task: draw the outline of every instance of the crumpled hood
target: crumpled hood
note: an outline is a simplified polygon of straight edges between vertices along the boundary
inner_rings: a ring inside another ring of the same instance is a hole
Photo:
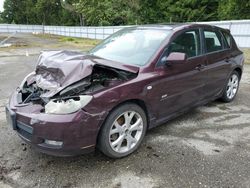
[[[37,66],[34,74],[31,74],[27,79],[28,86],[36,81],[37,86],[42,89],[48,91],[41,95],[41,97],[49,98],[53,96],[68,86],[92,74],[93,66],[97,64],[122,70],[134,73],[136,73],[139,71],[139,67],[134,66],[126,65],[116,62],[89,55],[85,55],[79,52],[67,51],[43,51],[39,57]]]

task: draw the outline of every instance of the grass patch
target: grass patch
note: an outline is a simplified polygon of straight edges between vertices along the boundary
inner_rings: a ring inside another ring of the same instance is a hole
[[[99,44],[101,40],[91,39],[84,38],[68,37],[61,36],[57,35],[47,34],[36,34],[37,37],[46,39],[50,40],[54,40],[57,42],[53,45],[50,45],[50,47],[55,47],[53,48],[62,47],[66,45],[68,46],[66,47],[71,47],[74,49],[80,49],[83,51],[88,51],[98,44]]]
[[[65,37],[61,37],[58,41],[60,45],[63,45],[72,46],[72,48],[76,48],[81,49],[81,50],[86,52],[87,51],[88,51],[101,42],[101,40],[90,39],[84,38]]]
[[[79,44],[84,43],[86,45],[94,46],[100,43],[101,40],[93,39],[82,38],[70,37],[66,37],[57,35],[49,34],[37,34],[34,36],[40,37],[38,38],[50,39],[54,39],[58,41],[58,42],[65,43],[70,43]]]
[[[100,40],[91,39],[83,38],[66,37],[65,37],[61,37],[59,40],[59,42],[73,43],[76,44],[84,44],[86,47],[86,45],[93,46],[97,45],[100,41]]]
[[[250,64],[250,48],[242,48],[241,50],[243,51],[245,59],[245,63],[248,64]]]
[[[34,36],[45,39],[59,39],[62,37],[58,35],[48,34],[44,34],[40,33],[38,34],[33,34]]]

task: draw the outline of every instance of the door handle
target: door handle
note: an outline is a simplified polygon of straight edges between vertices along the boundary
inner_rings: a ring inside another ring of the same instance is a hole
[[[199,70],[200,71],[206,67],[204,64],[200,64],[196,66],[195,69],[195,70]]]

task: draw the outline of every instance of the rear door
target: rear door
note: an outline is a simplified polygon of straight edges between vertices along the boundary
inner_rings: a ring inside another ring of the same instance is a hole
[[[231,60],[230,53],[224,42],[224,38],[220,31],[216,29],[204,29],[203,31],[203,35],[204,47],[207,60],[207,72],[208,76],[205,91],[206,98],[209,98],[219,96],[225,85],[227,78],[228,73],[229,75],[230,69],[230,64]]]

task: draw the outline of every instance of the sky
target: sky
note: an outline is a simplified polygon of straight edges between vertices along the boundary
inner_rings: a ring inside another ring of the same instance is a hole
[[[4,0],[0,0],[0,11],[3,11],[3,6]]]

